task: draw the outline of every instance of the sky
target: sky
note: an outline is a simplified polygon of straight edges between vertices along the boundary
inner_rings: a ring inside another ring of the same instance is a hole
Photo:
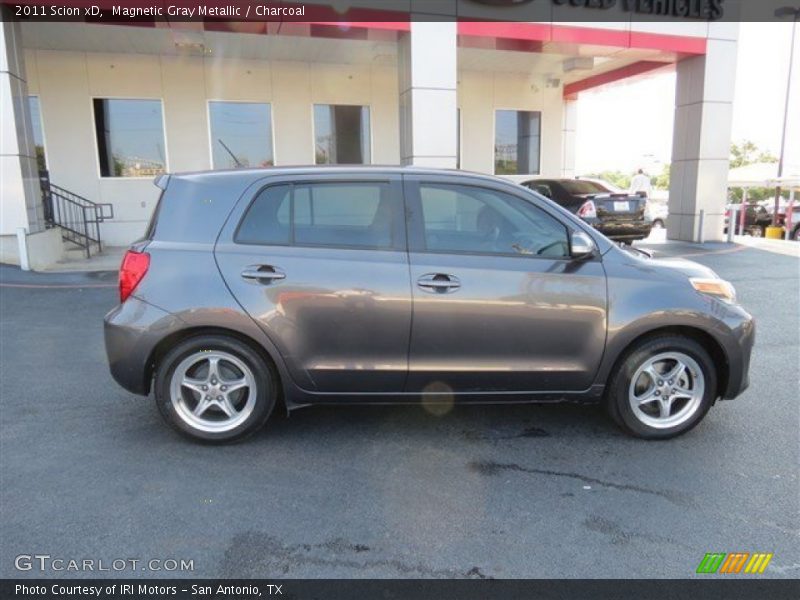
[[[670,162],[675,96],[675,72],[654,75],[631,83],[619,83],[597,91],[582,94],[578,102],[576,173],[581,174],[606,170],[629,172],[641,167],[653,174],[660,172],[663,164]],[[740,31],[732,132],[733,142],[748,140],[777,156],[780,148],[792,27],[790,23],[742,23]],[[786,164],[800,167],[800,25],[794,49],[794,68],[786,147]]]

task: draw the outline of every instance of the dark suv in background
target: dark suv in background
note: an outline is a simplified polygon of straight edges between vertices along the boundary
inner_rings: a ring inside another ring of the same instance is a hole
[[[522,185],[550,199],[577,216],[611,239],[628,244],[649,237],[652,226],[652,222],[646,218],[645,212],[647,200],[646,196],[611,191],[597,182],[581,179],[537,179],[523,181]]]
[[[105,318],[106,347],[112,375],[126,389],[145,396],[153,389],[161,415],[179,431],[201,440],[219,442],[242,437],[260,428],[279,404],[289,411],[309,404],[501,402],[577,401],[604,402],[615,421],[629,433],[646,438],[668,438],[693,428],[719,398],[734,398],[746,388],[755,323],[736,302],[733,288],[707,268],[687,261],[657,260],[618,247],[567,210],[521,186],[492,177],[456,172],[407,168],[329,167],[231,171],[162,176],[156,183],[164,190],[147,234],[125,255],[120,272],[120,302]]]

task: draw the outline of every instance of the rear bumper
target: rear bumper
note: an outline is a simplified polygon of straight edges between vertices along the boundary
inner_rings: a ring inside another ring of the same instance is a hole
[[[106,352],[112,377],[121,386],[134,394],[149,395],[152,372],[151,360],[157,344],[181,323],[179,318],[133,296],[112,310],[104,317],[104,332]]]
[[[652,228],[652,223],[649,221],[613,221],[596,219],[586,221],[595,228],[595,229],[609,238],[615,240],[636,240],[643,239],[649,236]]]

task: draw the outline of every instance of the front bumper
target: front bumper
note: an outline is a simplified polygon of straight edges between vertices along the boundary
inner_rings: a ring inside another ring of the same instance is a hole
[[[152,360],[157,344],[181,325],[180,319],[161,309],[132,296],[122,304],[111,310],[104,318],[104,332],[106,352],[111,375],[118,384],[130,392],[141,395],[149,395],[152,375]]]
[[[721,397],[726,400],[734,399],[748,388],[750,383],[749,372],[752,352],[755,341],[755,319],[740,307],[736,307],[741,314],[738,324],[732,329],[732,334],[724,348],[728,364],[728,379],[726,388],[722,392]]]

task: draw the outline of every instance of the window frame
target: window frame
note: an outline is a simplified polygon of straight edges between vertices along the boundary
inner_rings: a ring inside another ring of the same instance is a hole
[[[369,162],[359,163],[363,166],[370,166],[374,164],[374,145],[373,132],[374,128],[373,117],[373,106],[369,103],[362,104],[354,103],[317,102],[313,101],[310,108],[311,114],[311,159],[309,164],[316,167],[335,166],[352,166],[357,167],[360,164],[345,163],[316,163],[316,134],[317,126],[315,116],[315,108],[318,106],[337,106],[366,108],[369,112]]]
[[[492,174],[499,177],[514,177],[541,176],[542,172],[542,149],[544,146],[544,115],[545,111],[541,109],[530,109],[514,107],[493,107],[492,134],[492,150],[491,154]],[[538,172],[503,174],[497,174],[496,148],[497,136],[497,116],[500,111],[512,112],[521,113],[519,112],[535,113],[539,113],[539,125]]]
[[[401,178],[396,175],[371,175],[359,176],[352,173],[341,177],[333,177],[329,175],[293,177],[289,176],[285,177],[270,178],[266,183],[257,187],[247,201],[232,232],[231,240],[236,246],[251,247],[275,247],[321,249],[331,249],[374,252],[378,251],[399,252],[407,252],[407,241],[404,204]],[[332,184],[381,184],[388,185],[392,209],[391,246],[370,246],[339,244],[320,244],[298,243],[294,239],[292,222],[288,243],[266,243],[239,241],[239,232],[251,208],[261,193],[271,187],[286,186],[316,185]]]
[[[94,102],[96,100],[133,100],[156,101],[160,102],[161,112],[161,117],[162,135],[164,146],[165,163],[163,175],[170,172],[170,156],[167,133],[165,104],[163,97],[131,96],[105,95],[90,95],[88,100],[91,117],[92,133],[96,171],[98,179],[102,181],[113,180],[123,180],[139,181],[152,179],[152,176],[106,176],[102,175],[99,153],[99,148],[97,136],[97,125]]]
[[[237,104],[263,104],[269,106],[269,113],[270,141],[272,152],[273,167],[278,166],[278,160],[276,143],[274,114],[272,101],[268,101],[261,99],[238,99],[234,100],[222,98],[206,98],[206,131],[208,136],[209,170],[227,170],[214,168],[213,151],[214,142],[211,127],[211,102]],[[265,168],[263,167],[246,167],[249,168]]]
[[[459,177],[411,176],[404,176],[404,188],[407,205],[409,253],[436,255],[469,256],[542,260],[569,262],[575,260],[570,256],[545,256],[529,254],[455,250],[443,250],[427,249],[420,188],[425,185],[445,186],[444,185],[474,188],[482,191],[500,194],[514,198],[521,202],[527,202],[554,220],[564,228],[568,245],[574,232],[580,231],[533,197],[528,196],[523,190],[510,189]],[[598,260],[598,256],[587,260]]]

